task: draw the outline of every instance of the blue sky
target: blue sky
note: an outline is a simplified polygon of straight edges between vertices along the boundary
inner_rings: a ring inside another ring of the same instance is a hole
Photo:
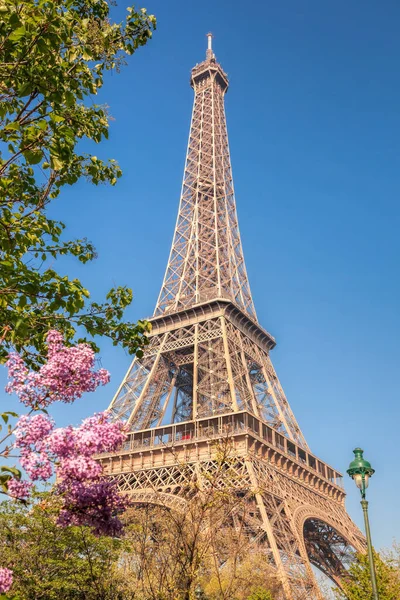
[[[148,0],[146,7],[159,18],[153,40],[130,59],[120,73],[109,76],[98,101],[107,103],[112,117],[109,140],[93,150],[99,156],[117,158],[125,173],[115,188],[92,187],[81,181],[53,204],[52,215],[66,221],[70,237],[86,236],[96,244],[99,256],[91,266],[68,263],[68,274],[80,277],[98,300],[113,284],[128,284],[136,296],[128,315],[134,319],[151,316],[163,277],[176,218],[193,96],[189,83],[190,67],[204,59],[207,30],[214,33],[214,51],[230,79],[226,108],[238,212],[247,269],[260,323],[278,339],[272,358],[292,408],[313,452],[344,473],[355,446],[361,445],[376,470],[368,493],[375,546],[389,546],[394,536],[400,539],[397,499],[400,493],[397,452],[399,424],[400,245],[399,170],[400,148],[399,20],[400,6],[397,2],[318,2],[314,0],[259,1],[248,4],[224,0],[204,0],[200,2]],[[112,384],[70,407],[58,407],[53,411],[61,424],[78,421],[95,410],[106,408],[131,361],[124,351],[103,342],[100,360],[112,375]],[[345,480],[349,515],[361,526],[363,518],[355,485]],[[120,2],[113,15],[122,19],[127,3]]]

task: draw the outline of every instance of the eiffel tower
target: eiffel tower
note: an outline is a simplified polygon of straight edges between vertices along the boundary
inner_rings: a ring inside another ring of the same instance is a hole
[[[229,434],[235,451],[235,470],[243,488],[252,491],[252,527],[262,535],[273,566],[282,584],[285,600],[322,598],[312,564],[338,585],[353,549],[364,551],[364,538],[345,511],[345,494],[340,473],[312,454],[290,407],[270,359],[276,340],[258,323],[246,271],[238,225],[223,98],[228,90],[228,78],[212,51],[212,37],[209,33],[206,59],[192,69],[190,82],[194,92],[194,102],[178,217],[166,272],[153,317],[149,344],[142,357],[134,359],[109,408],[115,418],[126,420],[130,429],[128,439],[120,452],[101,457],[106,474],[118,481],[121,492],[129,493],[134,503],[160,502],[179,511],[185,503],[185,486],[199,476],[199,464],[210,473],[217,467],[213,441]]]

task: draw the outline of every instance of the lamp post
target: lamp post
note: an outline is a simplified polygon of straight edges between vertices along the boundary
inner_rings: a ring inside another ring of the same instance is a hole
[[[356,485],[360,490],[362,499],[361,504],[363,510],[368,551],[373,597],[374,600],[379,600],[377,587],[375,567],[373,554],[371,537],[368,513],[368,503],[366,499],[366,488],[368,487],[369,479],[375,472],[370,463],[363,458],[363,451],[360,447],[353,450],[355,456],[347,471],[348,475],[355,481]]]

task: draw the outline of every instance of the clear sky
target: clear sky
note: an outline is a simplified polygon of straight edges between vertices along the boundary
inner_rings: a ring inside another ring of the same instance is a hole
[[[348,467],[354,447],[360,445],[376,470],[368,493],[375,546],[389,546],[394,536],[400,539],[398,438],[399,434],[400,293],[399,272],[400,241],[399,172],[400,147],[399,2],[294,0],[239,2],[233,0],[173,1],[148,0],[146,6],[159,20],[152,42],[137,52],[119,74],[109,77],[100,97],[113,115],[109,140],[93,150],[99,156],[117,158],[125,173],[115,188],[90,186],[82,182],[63,194],[53,205],[52,216],[65,220],[70,237],[86,236],[96,244],[99,257],[91,266],[67,263],[68,275],[80,276],[97,300],[114,284],[128,284],[136,295],[128,316],[136,320],[152,313],[161,284],[173,234],[181,184],[193,96],[189,83],[190,68],[205,57],[206,32],[213,31],[215,54],[230,78],[226,107],[238,212],[246,263],[259,320],[278,340],[271,355],[291,406],[313,452],[342,472]],[[53,410],[60,423],[77,422],[94,411],[106,408],[131,360],[123,350],[102,343],[101,364],[112,372],[112,384],[72,406]],[[346,478],[347,508],[353,519],[362,527],[362,515],[356,486]],[[121,18],[128,3],[120,1],[114,17]]]

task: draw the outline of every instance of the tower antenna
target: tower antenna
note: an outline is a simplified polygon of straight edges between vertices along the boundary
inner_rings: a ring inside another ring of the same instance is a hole
[[[208,43],[206,54],[206,58],[207,60],[211,60],[214,56],[212,49],[212,38],[214,37],[212,33],[208,32],[210,33],[205,34],[207,35]]]

